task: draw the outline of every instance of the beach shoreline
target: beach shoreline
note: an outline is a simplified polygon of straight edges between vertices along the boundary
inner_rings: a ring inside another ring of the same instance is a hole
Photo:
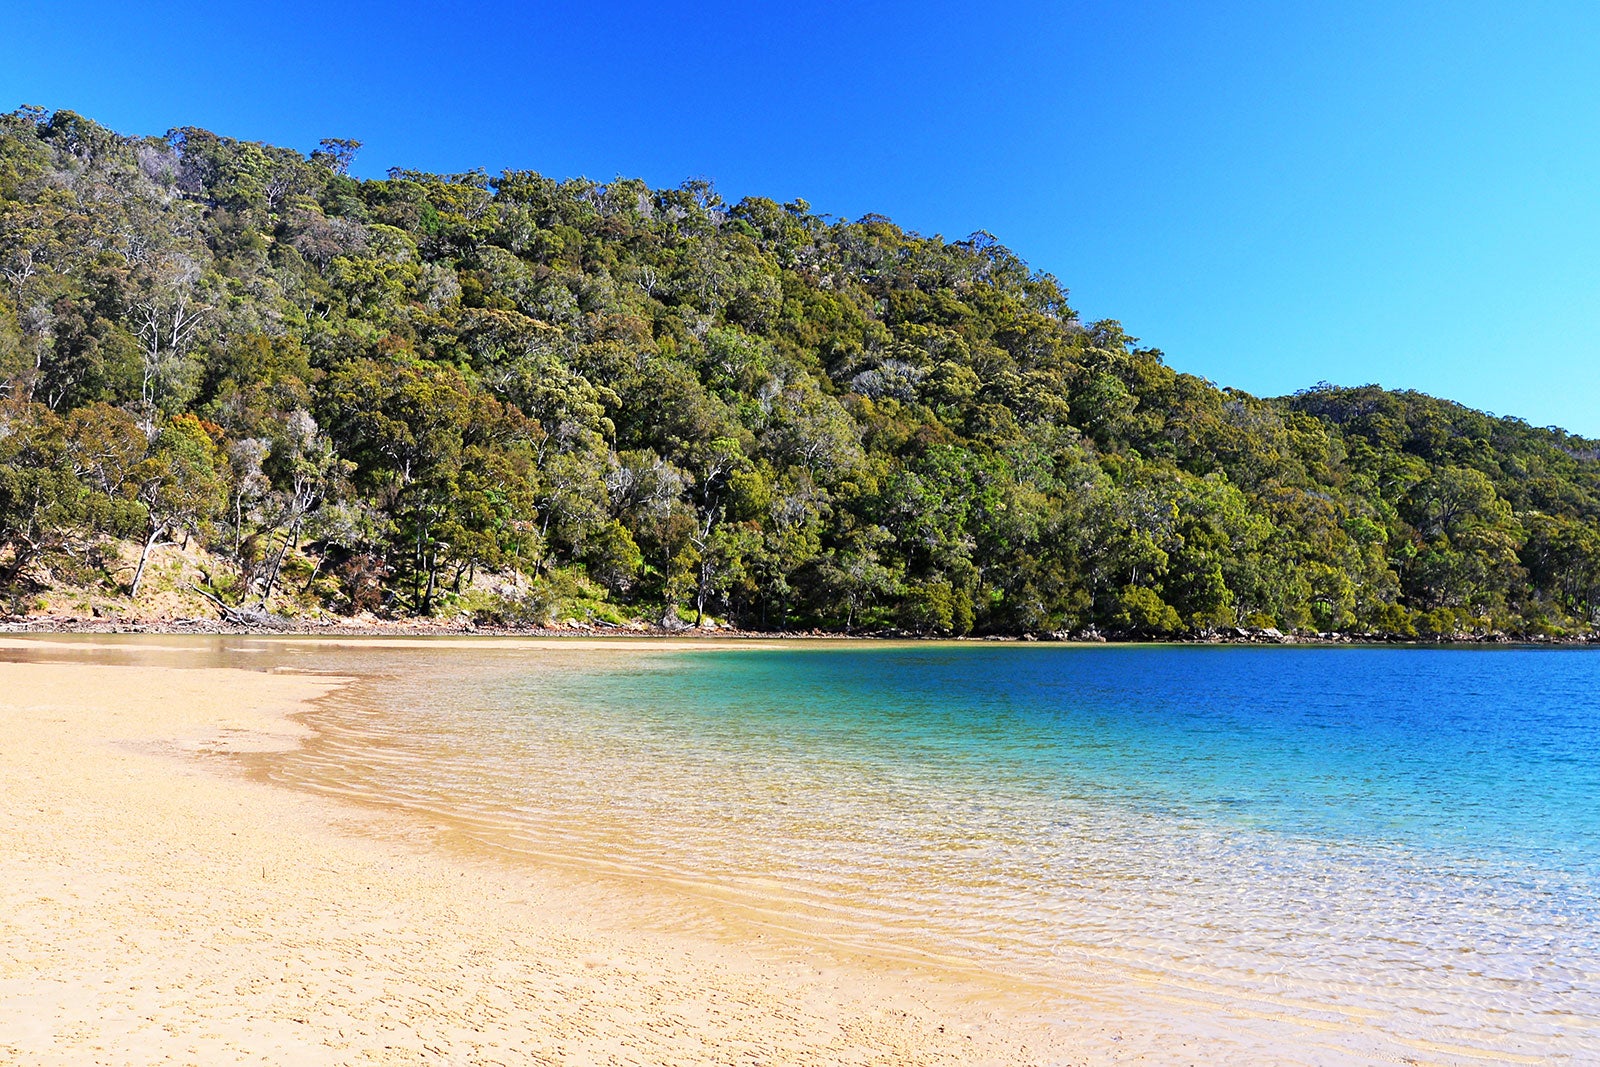
[[[1059,1036],[1003,1017],[965,991],[892,968],[874,971],[772,946],[733,946],[641,928],[621,907],[596,913],[596,896],[558,873],[480,863],[405,838],[404,826],[350,806],[249,780],[236,756],[300,743],[308,732],[296,717],[343,680],[222,668],[0,662],[0,766],[8,841],[0,851],[0,936],[10,951],[0,970],[0,1062],[38,1064],[99,1062],[494,1063],[1075,1063]]]
[[[576,640],[672,642],[871,642],[1043,644],[1090,647],[1125,645],[1257,646],[1519,647],[1600,648],[1600,633],[1562,636],[1534,633],[1462,633],[1422,637],[1385,633],[1311,633],[1229,627],[1212,633],[1144,636],[1068,631],[955,635],[863,630],[849,632],[822,630],[751,631],[727,626],[668,628],[656,626],[580,622],[536,627],[480,625],[469,617],[326,620],[274,615],[269,623],[246,623],[217,618],[173,617],[93,617],[45,615],[0,617],[0,635],[142,635],[188,637],[273,637],[310,639],[435,637],[440,638],[481,637],[520,640]]]
[[[1384,1034],[1348,1005],[1217,985],[1198,971],[1148,972],[1105,954],[1077,957],[1044,982],[893,941],[842,942],[798,912],[757,915],[713,885],[674,885],[638,868],[488,842],[450,812],[379,791],[363,798],[339,791],[345,768],[358,769],[382,741],[359,728],[330,789],[276,772],[315,751],[353,717],[388,715],[390,672],[420,649],[516,654],[520,670],[634,670],[656,653],[781,647],[753,640],[479,637],[452,643],[438,635],[200,638],[0,636],[0,809],[9,829],[0,862],[0,1065],[102,1063],[1040,1064],[1481,1063],[1481,1050]]]

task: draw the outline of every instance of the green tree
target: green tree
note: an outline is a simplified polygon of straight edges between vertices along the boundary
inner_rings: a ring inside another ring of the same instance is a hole
[[[143,505],[147,516],[144,541],[128,595],[138,597],[149,555],[157,544],[204,533],[221,511],[226,501],[226,464],[211,433],[193,414],[172,417],[161,427],[147,457],[134,470],[138,485],[135,498]]]

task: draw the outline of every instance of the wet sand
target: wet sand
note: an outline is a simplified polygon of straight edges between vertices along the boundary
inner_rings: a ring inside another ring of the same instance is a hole
[[[969,990],[890,967],[849,965],[782,946],[735,946],[631,923],[625,902],[556,873],[478,861],[436,847],[370,811],[248,780],[231,754],[297,744],[307,732],[291,715],[338,684],[336,680],[241,670],[0,662],[0,945],[0,1062],[20,1064],[244,1063],[1007,1064],[1087,1062],[1059,1030],[1012,1017]]]

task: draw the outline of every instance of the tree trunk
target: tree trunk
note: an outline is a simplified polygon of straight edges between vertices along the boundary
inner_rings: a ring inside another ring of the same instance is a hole
[[[431,614],[432,604],[436,586],[437,570],[437,553],[432,553],[428,556],[426,588],[422,598],[421,609],[423,615]]]
[[[317,558],[310,576],[302,589],[302,593],[309,593],[319,573],[327,553],[326,549]]]
[[[143,546],[129,593],[130,599],[136,599],[142,582],[142,577],[145,570],[149,555],[154,546],[158,543],[164,528],[157,528],[150,533]]]
[[[710,587],[712,575],[709,561],[703,557],[700,564],[695,599],[697,616],[696,617],[695,625],[698,629],[705,617],[705,606],[710,594]]]
[[[269,602],[283,562],[290,547],[297,537],[299,521],[297,517],[292,524],[278,553],[269,571],[260,601],[261,606],[265,609]]]

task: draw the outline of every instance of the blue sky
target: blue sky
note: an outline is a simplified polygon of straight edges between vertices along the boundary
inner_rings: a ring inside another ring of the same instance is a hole
[[[69,107],[129,134],[189,125],[308,150],[329,135],[363,140],[357,172],[375,176],[396,165],[439,171],[520,167],[558,176],[640,176],[657,185],[710,176],[726,197],[807,198],[816,210],[849,217],[877,211],[912,229],[956,238],[984,228],[1065,284],[1085,318],[1115,317],[1179,369],[1268,395],[1327,381],[1415,388],[1487,409],[1600,437],[1600,4],[1559,3],[859,4],[289,3],[7,4],[0,12],[0,106]]]

